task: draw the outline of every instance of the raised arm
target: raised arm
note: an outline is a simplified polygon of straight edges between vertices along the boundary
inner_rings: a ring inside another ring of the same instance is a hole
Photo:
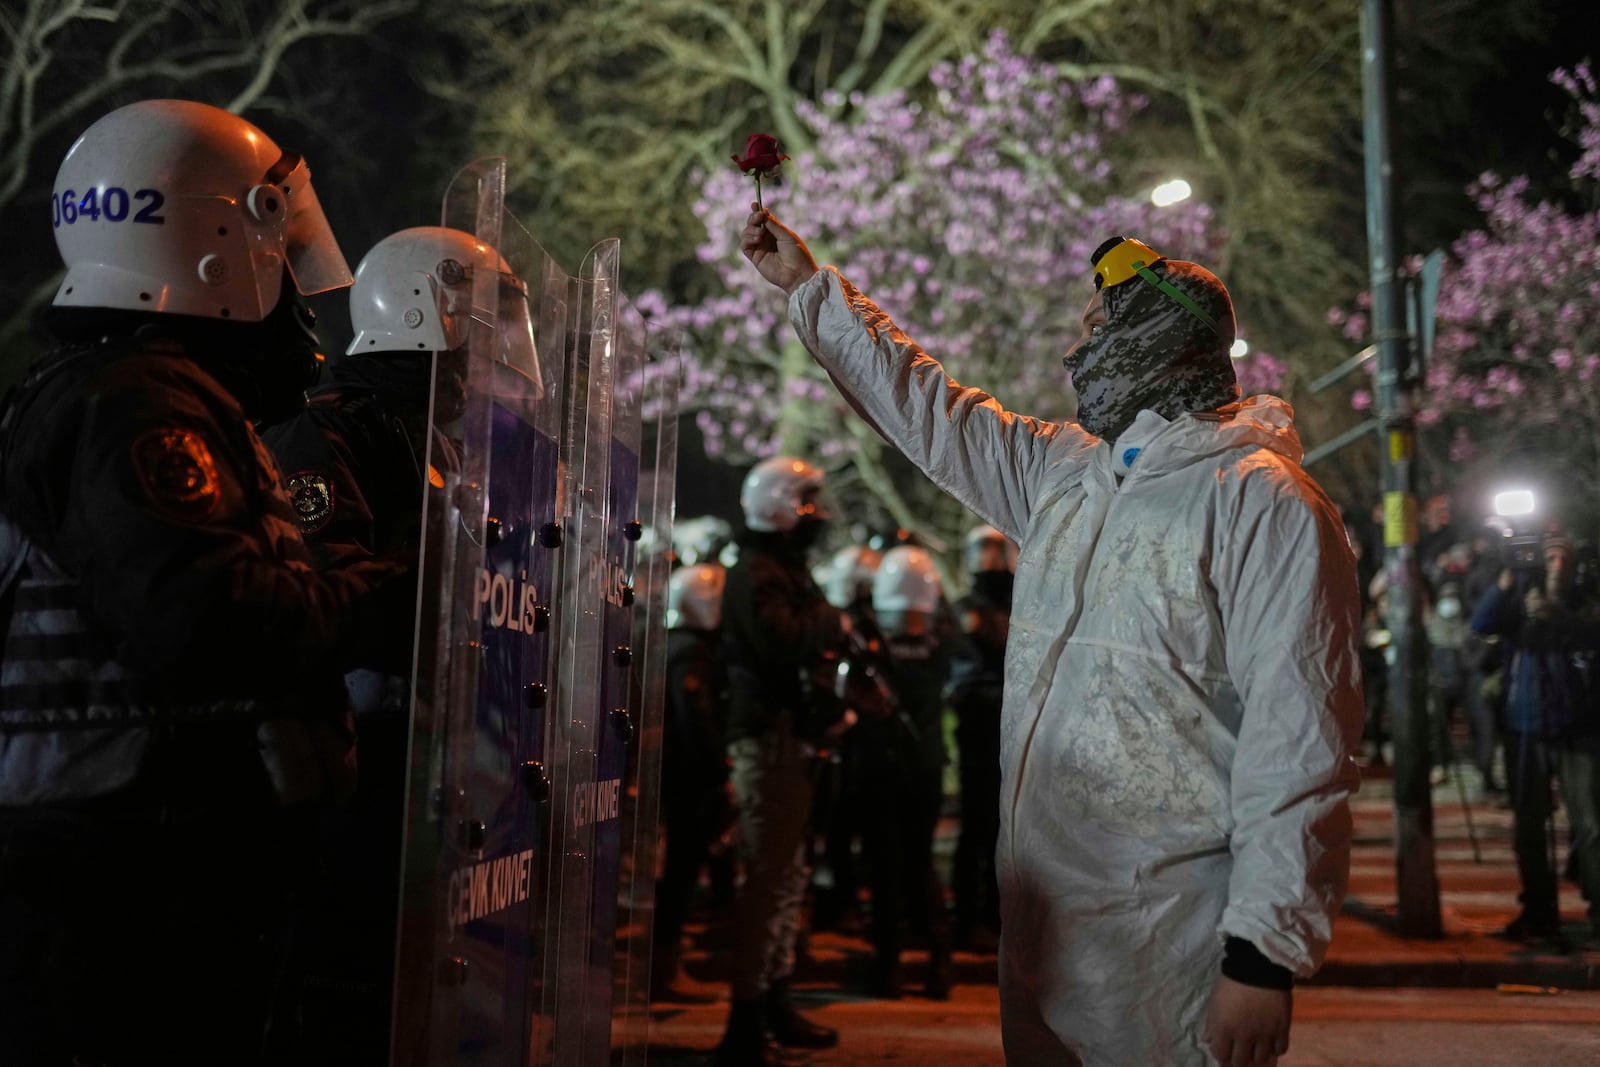
[[[1048,468],[1062,475],[1081,474],[1099,440],[1072,424],[1050,424],[1006,411],[990,394],[958,384],[881,310],[834,269],[819,269],[801,239],[762,210],[751,213],[742,237],[742,248],[764,277],[790,294],[790,317],[803,343],[839,388],[854,410],[946,491],[1015,540],[1024,534],[1041,478]]]

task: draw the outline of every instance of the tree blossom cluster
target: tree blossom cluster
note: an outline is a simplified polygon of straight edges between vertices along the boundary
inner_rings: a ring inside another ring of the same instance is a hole
[[[1124,184],[1115,163],[1119,139],[1146,102],[1107,78],[1077,83],[1047,64],[1015,54],[1003,34],[995,34],[980,53],[935,67],[925,95],[823,96],[820,104],[797,107],[815,145],[786,165],[787,183],[766,191],[766,207],[803,236],[821,261],[834,263],[959,380],[990,390],[1011,407],[1046,419],[1069,416],[1075,404],[1060,357],[1079,332],[1079,317],[1092,291],[1089,255],[1110,234],[1136,235],[1171,257],[1213,261],[1223,239],[1210,208],[1197,200],[1157,209],[1144,190]],[[698,254],[720,283],[699,304],[667,308],[655,297],[649,307],[683,329],[687,344],[685,407],[696,411],[709,453],[742,463],[783,450],[805,452],[836,465],[854,461],[855,447],[843,429],[849,411],[817,368],[796,354],[783,300],[738,253],[738,238],[750,205],[749,182],[732,167],[706,174],[695,210],[708,235]],[[1277,387],[1282,366],[1263,353],[1238,362],[1248,390]]]
[[[1525,440],[1541,423],[1562,428],[1544,439],[1562,454],[1548,456],[1549,464],[1583,471],[1600,487],[1600,218],[1600,210],[1575,211],[1533,195],[1529,179],[1485,173],[1468,191],[1483,214],[1483,227],[1465,234],[1453,244],[1445,264],[1437,308],[1436,339],[1418,398],[1417,420],[1455,464],[1470,461],[1491,439]],[[1574,97],[1580,156],[1569,172],[1581,191],[1600,191],[1600,93],[1587,66],[1551,76]],[[1332,312],[1331,318],[1353,340],[1369,331],[1366,313]],[[1371,408],[1371,391],[1358,390],[1351,399],[1357,409]]]

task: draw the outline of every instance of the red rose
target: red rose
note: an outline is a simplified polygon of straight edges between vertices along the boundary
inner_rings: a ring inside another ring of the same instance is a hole
[[[737,155],[731,157],[745,174],[755,174],[759,177],[770,177],[789,156],[781,154],[778,140],[769,134],[757,133],[749,136],[743,159]]]

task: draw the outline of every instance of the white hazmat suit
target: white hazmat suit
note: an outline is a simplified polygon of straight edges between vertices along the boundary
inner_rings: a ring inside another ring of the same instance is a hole
[[[1351,825],[1347,801],[1359,778],[1350,756],[1362,724],[1356,571],[1339,515],[1298,463],[1302,453],[1287,404],[1270,396],[1253,397],[1225,413],[1165,418],[1144,410],[1113,447],[1072,423],[1049,424],[1007,412],[990,395],[960,385],[831,267],[795,289],[788,310],[800,337],[858,412],[943,488],[1021,545],[1007,656],[1001,756],[1002,1025],[1010,1064],[1156,1065],[1210,1063],[1200,1034],[1227,935],[1249,940],[1270,960],[1304,978],[1320,966],[1347,882]]]

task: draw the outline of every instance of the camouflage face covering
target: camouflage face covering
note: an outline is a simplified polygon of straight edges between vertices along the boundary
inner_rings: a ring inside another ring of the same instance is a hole
[[[1239,398],[1239,390],[1229,353],[1235,338],[1235,323],[1231,300],[1219,279],[1201,266],[1185,261],[1159,260],[1152,268],[1199,304],[1217,321],[1216,331],[1162,291],[1138,277],[1104,289],[1106,328],[1073,353],[1067,363],[1079,400],[1078,420],[1086,431],[1114,441],[1142,409],[1151,409],[1169,420],[1185,412],[1213,411]]]

